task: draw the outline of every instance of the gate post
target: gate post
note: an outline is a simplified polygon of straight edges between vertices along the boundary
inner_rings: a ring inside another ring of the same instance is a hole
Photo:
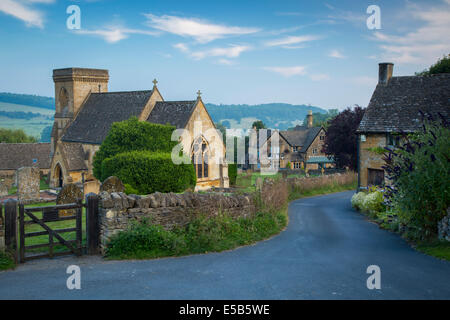
[[[99,240],[100,236],[99,219],[98,214],[99,216],[99,200],[97,195],[93,193],[89,193],[86,197],[86,224],[87,246],[87,253],[90,255],[98,254],[100,241]]]
[[[13,255],[15,263],[18,263],[17,240],[17,201],[10,199],[5,202],[5,245],[7,250]]]

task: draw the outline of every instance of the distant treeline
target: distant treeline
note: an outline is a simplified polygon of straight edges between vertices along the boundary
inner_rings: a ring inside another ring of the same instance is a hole
[[[54,116],[48,116],[43,114],[30,112],[16,111],[0,111],[0,116],[7,117],[13,119],[25,119],[27,120],[39,117],[44,117],[45,119],[52,120]]]
[[[25,105],[54,110],[55,106],[55,102],[54,98],[35,95],[10,93],[2,92],[0,94],[0,102],[3,102],[16,104]]]
[[[38,139],[32,136],[28,136],[24,131],[23,129],[10,129],[0,128],[0,143],[34,143],[38,142]]]

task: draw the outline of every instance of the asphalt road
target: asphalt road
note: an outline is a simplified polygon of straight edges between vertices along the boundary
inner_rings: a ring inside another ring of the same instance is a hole
[[[352,191],[294,201],[290,205],[290,222],[288,228],[279,235],[263,242],[227,252],[143,261],[104,261],[98,257],[69,257],[52,260],[41,260],[27,263],[12,271],[0,272],[0,299],[450,299],[450,262],[442,261],[415,251],[399,236],[380,229],[349,207]],[[73,263],[81,267],[81,290],[69,290],[66,286],[66,268]],[[368,265],[379,265],[381,272],[381,289],[369,290],[365,283],[369,276],[366,272]]]

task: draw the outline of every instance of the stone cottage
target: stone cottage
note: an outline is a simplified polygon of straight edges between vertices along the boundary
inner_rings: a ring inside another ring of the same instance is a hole
[[[0,143],[0,182],[4,184],[8,189],[14,184],[15,180],[16,170],[22,167],[35,167],[39,168],[41,176],[48,175],[50,168],[50,151],[51,147],[50,143]]]
[[[313,127],[313,118],[312,111],[308,111],[307,122],[306,126],[296,126],[293,130],[283,131],[274,130],[270,135],[269,139],[262,145],[262,148],[267,148],[267,154],[271,168],[287,168],[295,170],[299,169],[316,170],[323,168],[329,168],[334,166],[334,161],[330,158],[322,151],[326,133],[324,127]],[[278,146],[273,143],[276,139],[279,141]]]
[[[93,175],[93,159],[94,155],[107,135],[113,123],[136,117],[141,121],[147,121],[153,123],[174,125],[177,129],[187,129],[185,134],[179,138],[184,152],[191,157],[195,152],[200,152],[196,166],[197,178],[197,189],[204,189],[214,186],[221,187],[228,187],[228,170],[225,161],[225,148],[221,137],[218,133],[207,136],[202,134],[209,129],[215,129],[214,124],[203,103],[199,92],[196,100],[186,101],[165,101],[158,89],[156,79],[151,90],[120,92],[108,92],[109,70],[77,68],[53,69],[53,78],[55,86],[55,102],[56,106],[55,119],[51,136],[51,152],[50,183],[51,187],[59,187],[67,183],[80,183],[89,184],[88,191],[94,191],[98,188],[98,184]],[[201,123],[202,131],[194,132],[195,125]],[[219,161],[205,161],[216,157]]]
[[[410,133],[418,131],[421,126],[421,117],[419,111],[430,114],[437,119],[439,114],[448,119],[450,115],[450,74],[440,74],[428,76],[409,76],[393,77],[394,64],[390,63],[379,63],[379,80],[374,92],[357,131],[358,136],[358,188],[366,188],[371,185],[385,185],[385,174],[382,168],[384,164],[382,152],[385,147],[394,147],[400,142],[395,134],[401,132]]]

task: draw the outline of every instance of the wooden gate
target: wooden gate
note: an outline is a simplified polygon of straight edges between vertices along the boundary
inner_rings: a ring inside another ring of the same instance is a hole
[[[25,208],[23,204],[19,204],[19,261],[22,263],[29,260],[47,257],[51,258],[62,255],[73,254],[79,256],[83,253],[82,238],[82,224],[83,208],[84,206],[80,200],[78,203],[40,207],[29,207]],[[29,245],[25,245],[26,239],[37,237],[45,236],[48,235],[48,242]],[[28,255],[27,252],[46,247],[48,247],[47,252]],[[32,228],[37,225],[45,230],[37,231],[27,232],[27,227]],[[75,233],[75,239],[69,240],[63,235],[69,233]],[[69,225],[62,228],[55,222],[68,221]],[[62,212],[68,213],[69,215],[61,215]],[[54,251],[55,247],[59,248],[57,252]],[[69,224],[73,221],[73,225]]]

